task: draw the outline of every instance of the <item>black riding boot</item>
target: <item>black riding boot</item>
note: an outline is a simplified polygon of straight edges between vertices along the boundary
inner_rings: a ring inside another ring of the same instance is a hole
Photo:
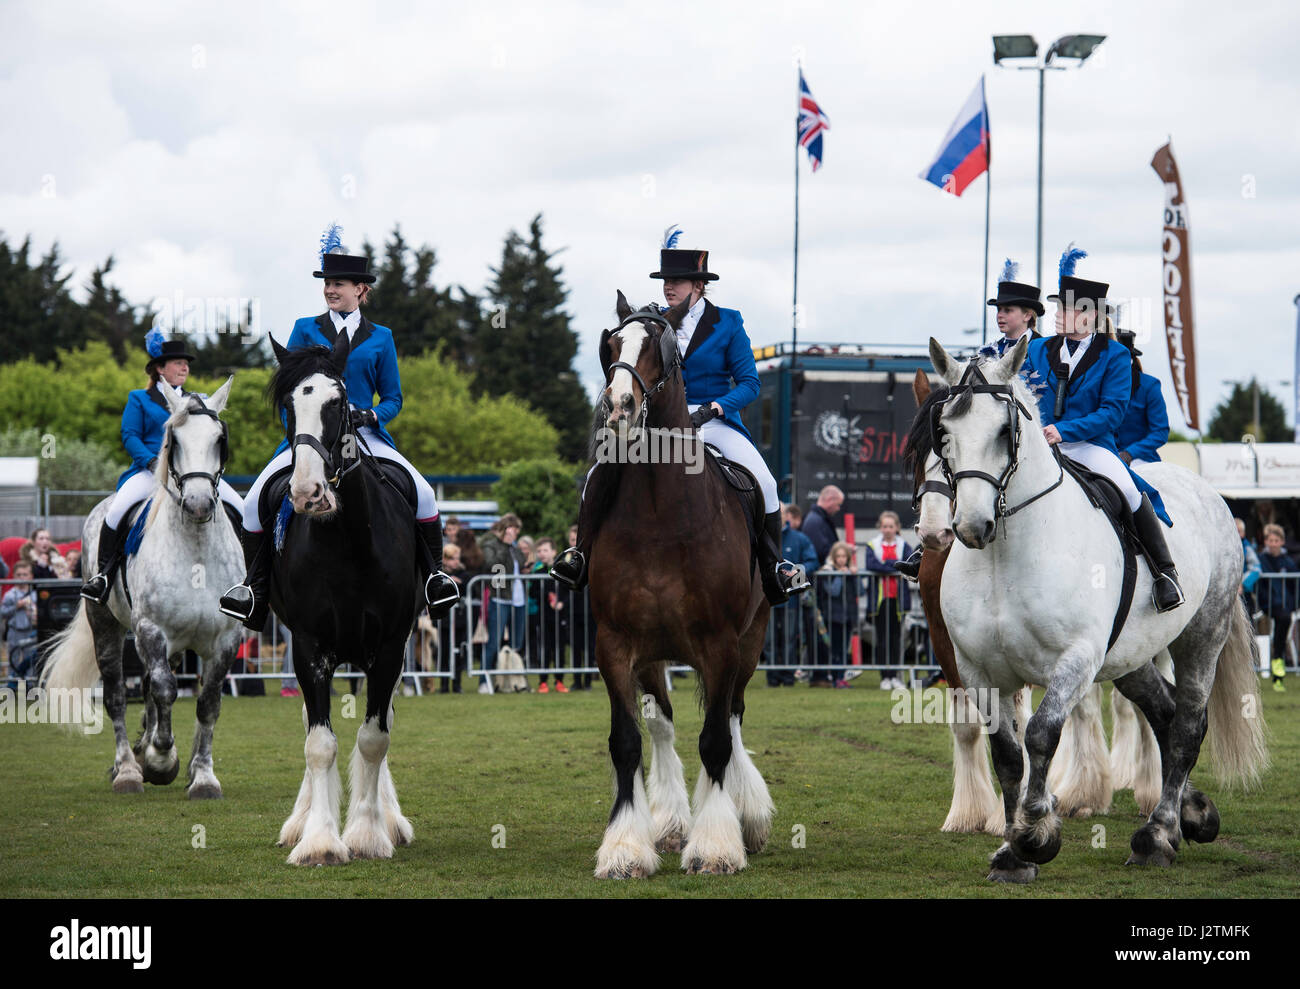
[[[1181,605],[1185,599],[1177,580],[1177,572],[1168,550],[1163,531],[1164,525],[1156,515],[1148,496],[1143,493],[1141,504],[1133,516],[1137,533],[1154,567],[1152,595],[1153,604],[1157,612],[1167,612]]]
[[[783,560],[781,553],[781,513],[777,511],[766,515],[764,519],[764,530],[759,534],[758,548],[760,575],[764,592],[769,602],[774,605],[785,603],[791,595],[807,590],[810,586],[803,567]]]
[[[557,558],[552,565],[550,575],[573,590],[580,590],[587,585],[587,565],[585,555],[581,550],[582,540],[580,531],[577,545],[565,549]]]
[[[895,562],[895,570],[906,579],[914,583],[918,581],[923,555],[923,550],[919,548],[906,560]]]
[[[219,601],[220,610],[225,614],[238,619],[251,631],[261,632],[265,626],[269,612],[269,584],[271,556],[270,534],[266,532],[249,532],[241,530],[240,534],[246,566],[246,577],[244,583],[231,587]]]
[[[421,536],[431,555],[433,568],[426,581],[424,588],[424,596],[431,620],[437,621],[446,615],[460,599],[459,591],[454,581],[439,569],[442,558],[443,536],[440,518],[432,521],[417,523]]]
[[[114,573],[119,563],[123,541],[121,533],[104,522],[101,527],[97,547],[97,572],[83,584],[80,593],[82,597],[101,605],[107,605],[112,586]],[[123,532],[129,530],[124,517],[121,528]]]

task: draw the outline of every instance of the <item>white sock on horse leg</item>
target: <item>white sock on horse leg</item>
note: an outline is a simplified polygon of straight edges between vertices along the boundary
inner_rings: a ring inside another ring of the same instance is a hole
[[[768,840],[775,808],[764,780],[743,746],[740,716],[733,715],[729,720],[732,740],[732,753],[724,778],[725,788],[735,804],[741,823],[746,849],[753,853],[760,852]]]
[[[690,871],[702,871],[728,873],[744,869],[747,863],[741,824],[734,802],[724,787],[714,782],[702,767],[695,791],[694,821],[688,842],[682,853],[682,867]]]
[[[672,721],[665,717],[652,696],[646,695],[645,721],[652,741],[652,759],[646,782],[650,811],[654,824],[656,846],[662,842],[685,841],[691,826],[690,805],[684,782],[684,769],[674,746],[675,730]]]

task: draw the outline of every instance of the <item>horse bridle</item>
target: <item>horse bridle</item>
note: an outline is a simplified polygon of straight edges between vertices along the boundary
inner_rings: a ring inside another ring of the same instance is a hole
[[[321,456],[325,469],[329,486],[336,489],[346,475],[362,462],[361,449],[364,442],[360,434],[352,430],[350,408],[347,403],[346,386],[340,377],[335,380],[342,392],[344,409],[336,437],[328,449],[315,435],[304,433],[296,433],[290,441],[291,465],[296,459],[296,450],[299,445],[307,445]],[[356,456],[349,461],[342,453],[343,442],[350,434],[353,438]],[[334,449],[339,450],[338,462],[335,466]]]
[[[949,494],[950,499],[954,500],[957,482],[967,477],[983,480],[993,485],[997,493],[995,518],[1005,519],[1015,514],[1060,486],[1064,478],[1064,470],[1059,458],[1059,450],[1051,447],[1058,464],[1058,479],[1048,487],[1012,508],[1008,508],[1006,501],[1006,490],[1019,465],[1020,415],[1032,421],[1030,414],[1016,396],[1010,384],[996,385],[988,383],[979,366],[973,360],[967,367],[958,384],[951,388],[951,398],[931,409],[930,428],[932,447],[939,459],[947,484],[926,481],[914,498],[914,507],[927,488]],[[1009,458],[1007,466],[998,477],[976,470],[952,471],[943,450],[943,428],[940,422],[943,408],[960,395],[967,392],[971,394],[990,394],[1006,406],[1009,436]]]
[[[216,421],[221,429],[219,445],[219,467],[215,473],[196,471],[178,475],[173,460],[176,448],[175,438],[170,426],[168,427],[169,437],[167,471],[177,490],[173,492],[170,486],[164,486],[167,492],[178,505],[181,501],[181,495],[186,481],[193,478],[202,478],[211,485],[214,499],[220,500],[219,486],[228,458],[228,425],[220,419],[217,413],[204,406],[191,404],[187,411],[189,415],[204,415]]]
[[[632,376],[643,392],[639,426],[644,429],[648,415],[649,400],[666,386],[675,371],[680,371],[682,363],[678,349],[674,344],[672,361],[662,371],[660,379],[653,388],[648,388],[639,373],[633,365],[623,361],[612,362],[607,366],[605,383],[607,388],[611,383],[614,372],[620,368],[627,370]],[[673,333],[675,339],[675,331],[664,316],[647,310],[633,313],[622,320],[610,334],[611,337],[633,322],[647,321],[659,324],[664,332]]]

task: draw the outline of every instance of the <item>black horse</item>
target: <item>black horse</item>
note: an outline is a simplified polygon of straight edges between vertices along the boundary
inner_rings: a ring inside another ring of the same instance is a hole
[[[691,873],[732,873],[746,867],[746,852],[759,852],[769,836],[773,806],[763,778],[747,755],[741,737],[745,687],[756,668],[770,611],[754,560],[744,511],[717,470],[702,462],[698,436],[691,427],[675,332],[685,312],[685,302],[662,315],[650,309],[633,312],[620,291],[617,302],[618,328],[601,336],[600,355],[607,385],[597,418],[598,444],[618,435],[659,443],[671,456],[614,462],[598,453],[584,501],[584,531],[591,533],[590,596],[597,627],[596,659],[611,700],[610,748],[616,783],[615,803],[597,857],[597,878],[646,877],[658,867],[658,851],[681,851],[681,866]],[[698,670],[705,718],[698,742],[702,765],[692,810],[688,805],[664,675],[668,663],[686,663]],[[638,713],[643,713],[654,746],[648,781],[642,782]],[[645,694],[638,709],[637,688]]]
[[[401,813],[386,758],[393,715],[391,700],[403,664],[405,643],[423,603],[422,573],[411,507],[396,486],[406,474],[398,468],[390,475],[361,448],[349,422],[349,408],[342,374],[349,352],[349,337],[341,333],[333,349],[310,347],[289,351],[272,341],[279,366],[267,389],[277,413],[283,411],[293,456],[291,475],[267,486],[268,518],[275,518],[277,551],[271,567],[271,605],[292,632],[296,674],[303,690],[306,732],[306,771],[293,811],[280,832],[279,845],[294,847],[287,861],[299,865],[344,863],[353,858],[392,857],[393,847],[410,843],[413,828]],[[351,762],[351,794],[345,831],[339,836],[340,788],[336,740],[330,725],[330,680],[340,662],[366,671],[367,705]]]

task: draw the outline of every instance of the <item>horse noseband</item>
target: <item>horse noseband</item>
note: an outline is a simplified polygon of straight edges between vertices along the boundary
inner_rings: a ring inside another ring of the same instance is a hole
[[[179,491],[182,491],[186,481],[193,478],[202,478],[210,483],[214,499],[220,500],[219,485],[229,455],[228,424],[221,420],[215,412],[201,405],[197,407],[192,406],[188,410],[188,415],[204,415],[214,420],[221,428],[219,443],[219,467],[215,473],[201,472],[190,472],[182,475],[177,473],[173,463],[175,448],[174,442],[169,443],[167,471]],[[181,500],[180,495],[167,487],[167,491],[179,505]]]
[[[664,388],[675,371],[679,371],[682,366],[680,356],[674,346],[674,360],[664,369],[660,379],[653,388],[648,388],[641,376],[634,366],[622,361],[611,362],[608,366],[606,378],[606,387],[610,386],[615,370],[621,368],[629,372],[643,392],[641,419],[641,426],[644,427],[648,412],[648,401]],[[668,322],[662,315],[648,311],[642,311],[631,314],[620,322],[613,332],[615,333],[632,323],[648,321],[659,324],[664,332],[676,333]]]

